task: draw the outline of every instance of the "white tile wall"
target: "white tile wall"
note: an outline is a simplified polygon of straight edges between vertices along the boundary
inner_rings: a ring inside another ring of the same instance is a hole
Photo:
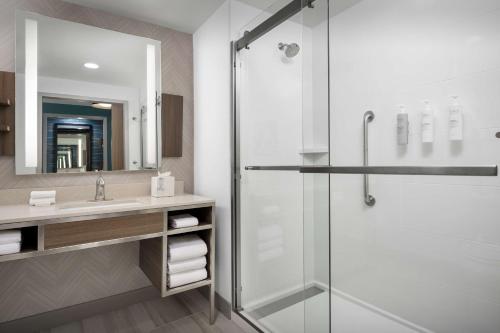
[[[375,111],[376,119],[370,126],[370,159],[372,164],[387,165],[465,165],[500,164],[500,141],[493,136],[500,127],[500,94],[500,2],[491,0],[468,1],[456,0],[424,1],[364,0],[331,19],[331,37],[332,119],[331,123],[332,165],[360,165],[362,160],[362,115],[368,109]],[[362,176],[333,176],[332,180],[333,270],[333,283],[336,288],[419,325],[437,332],[500,332],[500,323],[495,313],[500,313],[500,228],[498,223],[500,195],[500,178],[409,176],[371,176],[371,191],[378,201],[375,207],[367,209],[362,202]],[[458,95],[464,110],[464,142],[452,144],[448,139],[448,110],[452,95]],[[436,132],[434,145],[421,145],[420,115],[425,98],[435,106]],[[399,103],[407,106],[410,122],[410,140],[406,149],[396,145],[396,114]]]

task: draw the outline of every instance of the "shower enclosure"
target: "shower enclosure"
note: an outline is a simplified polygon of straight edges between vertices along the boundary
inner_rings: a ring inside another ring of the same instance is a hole
[[[500,159],[500,93],[500,2],[489,0],[337,0],[286,0],[260,11],[234,0],[232,11],[235,25],[246,16],[232,45],[233,131],[233,309],[256,328],[266,332],[382,332],[500,332],[500,228],[498,223],[500,195],[497,165]]]

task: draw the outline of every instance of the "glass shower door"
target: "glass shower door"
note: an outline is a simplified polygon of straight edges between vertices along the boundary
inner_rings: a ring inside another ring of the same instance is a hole
[[[237,52],[235,60],[236,72],[235,76],[237,113],[237,170],[236,183],[238,199],[237,264],[237,307],[240,314],[264,331],[282,333],[328,332],[330,323],[329,197],[329,175],[303,175],[298,172],[301,165],[327,165],[329,156],[328,123],[327,1],[317,1],[315,8],[305,8]],[[291,1],[277,1],[271,8],[255,12],[254,19],[242,29],[241,37],[288,5]],[[252,11],[248,6],[242,6],[241,13]],[[253,166],[275,167],[262,170]],[[239,4],[234,4],[233,10],[237,12]],[[322,13],[325,19],[318,19]]]

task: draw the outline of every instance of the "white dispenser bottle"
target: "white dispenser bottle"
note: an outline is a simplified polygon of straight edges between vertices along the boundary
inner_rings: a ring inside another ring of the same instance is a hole
[[[425,143],[430,143],[434,142],[434,112],[432,107],[431,106],[429,101],[424,101],[425,106],[422,115],[421,131],[422,133],[422,142]]]
[[[400,109],[398,114],[397,115],[397,141],[398,145],[408,145],[409,127],[408,115],[407,113],[404,105],[400,105],[399,108]]]
[[[458,101],[458,96],[452,96],[453,102],[449,111],[449,141],[463,141],[463,115],[462,108]]]

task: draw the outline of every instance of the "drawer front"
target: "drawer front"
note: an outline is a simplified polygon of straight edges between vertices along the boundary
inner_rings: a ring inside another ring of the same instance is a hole
[[[142,235],[163,232],[163,213],[154,213],[150,214],[136,215],[129,216],[106,218],[85,221],[61,223],[57,224],[49,224],[45,226],[44,239],[45,249],[50,249],[95,242]]]

